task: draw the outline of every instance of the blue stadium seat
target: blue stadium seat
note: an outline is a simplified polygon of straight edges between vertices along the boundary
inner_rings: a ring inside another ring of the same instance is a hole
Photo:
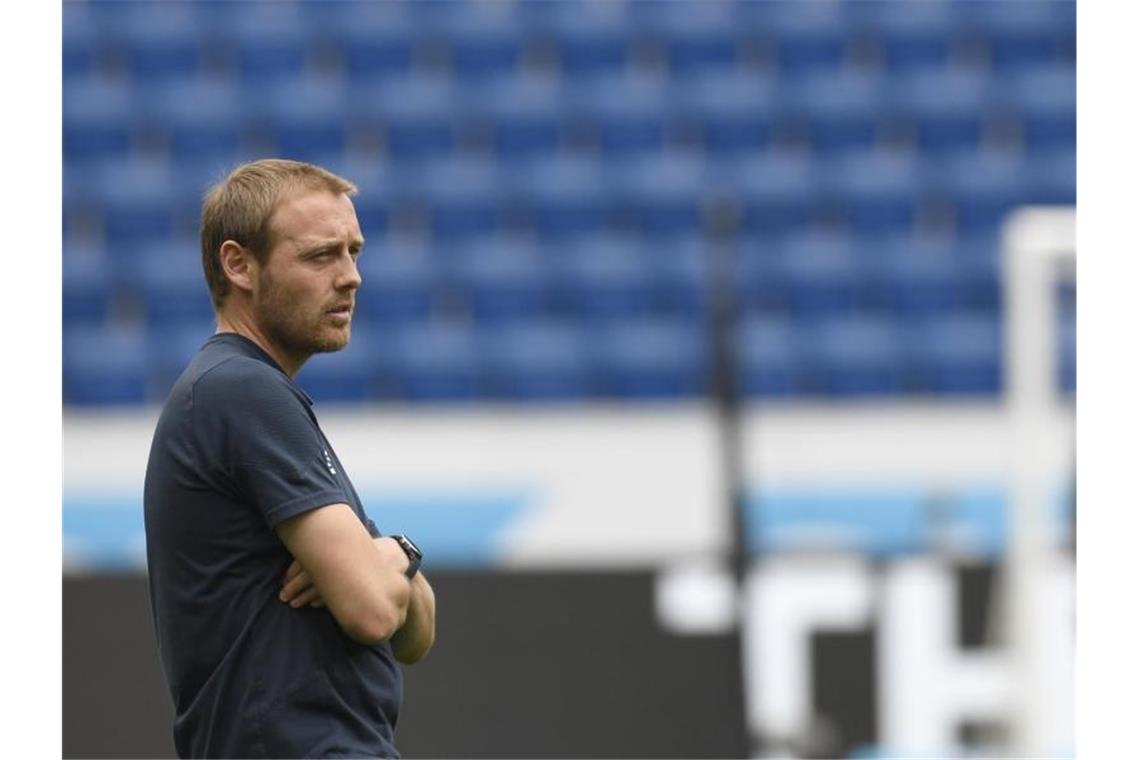
[[[326,0],[318,3],[300,3],[306,22],[316,40],[326,48],[339,51],[345,75],[354,87],[391,77],[407,75],[411,71],[415,52],[423,41],[423,29],[411,17],[406,3],[384,2],[380,3],[351,0]]]
[[[405,326],[393,331],[378,347],[382,354],[383,375],[394,397],[412,401],[471,400],[482,393],[482,367],[479,347],[475,335],[469,325],[452,322],[429,322]]]
[[[736,337],[736,351],[740,375],[740,389],[743,394],[754,397],[788,397],[797,393],[799,380],[799,355],[802,349],[791,321],[784,317],[751,315],[738,325]]]
[[[920,380],[921,388],[927,392],[958,395],[969,394],[993,395],[1001,391],[1002,333],[999,318],[996,314],[963,312],[908,325],[908,341],[912,364]]]
[[[65,238],[63,247],[62,270],[62,317],[65,325],[75,325],[88,323],[99,324],[106,322],[110,314],[113,300],[113,291],[106,258],[102,246],[88,241]]]
[[[478,90],[474,108],[478,118],[487,125],[498,156],[505,161],[514,161],[552,153],[558,148],[563,124],[570,110],[567,106],[567,95],[561,84],[544,77],[528,76],[498,78]]]
[[[315,37],[311,32],[308,21],[298,4],[289,4],[266,0],[247,0],[239,2],[215,2],[210,4],[209,31],[212,50],[209,54],[230,60],[244,86],[261,87],[274,82],[290,80],[300,76],[308,64]]]
[[[681,80],[673,106],[676,110],[678,119],[685,128],[699,130],[704,148],[714,156],[732,155],[766,147],[772,139],[773,127],[784,96],[778,81],[773,77],[741,69],[705,72],[697,76],[689,76]]]
[[[632,154],[659,151],[664,147],[669,120],[670,94],[661,78],[642,74],[630,74],[618,77],[603,77],[589,82],[579,81],[571,92],[571,100],[576,128],[596,131],[598,145],[604,155],[620,157]]]
[[[559,64],[564,77],[570,80],[595,77],[602,74],[615,74],[629,65],[631,49],[630,30],[626,18],[626,6],[618,3],[583,3],[572,0],[555,0],[551,2],[522,4],[520,10],[535,15],[528,20],[539,35],[557,47]]]
[[[372,331],[360,324],[354,324],[350,340],[346,347],[336,352],[314,355],[303,365],[296,378],[298,385],[317,402],[350,402],[357,403],[369,401],[378,394],[380,380],[381,348],[387,339],[386,335]]]
[[[350,106],[347,89],[341,77],[309,75],[290,79],[266,88],[259,114],[265,121],[265,129],[273,135],[277,155],[303,160],[312,160],[320,154],[344,151],[346,144],[345,116]]]
[[[917,158],[907,152],[873,150],[850,153],[827,164],[822,173],[825,178],[823,194],[839,208],[846,223],[857,235],[878,235],[910,228],[914,222],[917,210],[922,198],[924,183],[923,166]]]
[[[611,235],[583,236],[551,256],[550,269],[554,298],[563,309],[584,319],[613,320],[617,322],[650,312],[651,296],[647,270],[643,261],[640,248],[635,240]]]
[[[67,2],[62,5],[62,73],[65,82],[94,75],[104,52],[99,32],[96,27],[89,3]]]
[[[523,25],[514,10],[508,6],[472,3],[445,4],[446,12],[441,14],[438,28],[434,30],[448,48],[452,74],[461,81],[468,82],[511,74],[520,68],[524,45]]]
[[[967,306],[969,302],[963,281],[966,275],[963,258],[954,240],[906,234],[866,243],[865,247],[874,251],[861,257],[878,293],[877,300],[901,320],[910,321],[949,313]]]
[[[391,161],[399,163],[415,162],[425,158],[448,155],[456,145],[459,117],[458,104],[462,103],[461,94],[451,79],[439,76],[412,73],[406,76],[395,76],[379,82],[366,82],[353,87],[350,96],[355,107],[347,115],[349,127],[356,133],[382,137],[385,152]]]
[[[967,150],[959,153],[949,154],[939,161],[931,163],[933,180],[931,188],[949,199],[955,210],[955,221],[960,234],[966,236],[995,232],[1008,213],[1021,203],[1026,195],[1027,164],[1021,153],[1006,151],[981,151]]]
[[[955,32],[985,40],[988,46],[990,63],[998,71],[1007,70],[1045,63],[1065,63],[1071,65],[1075,62],[1076,24],[1075,2],[1009,2],[1005,0],[986,0],[979,2],[955,3]]]
[[[800,339],[803,343],[806,380],[806,387],[809,392],[838,396],[890,395],[905,392],[907,384],[905,354],[901,332],[892,318],[877,316],[838,315],[815,324],[800,328]]]
[[[594,159],[555,155],[534,160],[513,170],[508,177],[510,184],[509,192],[512,205],[530,214],[533,226],[544,237],[550,239],[563,239],[600,230],[606,221],[608,207],[607,198],[609,182],[601,163]]]
[[[133,262],[131,273],[123,278],[139,289],[146,312],[148,324],[157,325],[190,321],[208,322],[213,313],[202,267],[199,239],[194,237],[177,237],[142,241],[131,247]]]
[[[63,401],[69,405],[137,405],[151,400],[149,391],[146,335],[140,326],[65,326],[63,336]]]
[[[705,333],[698,325],[686,320],[644,318],[621,321],[597,335],[594,356],[608,391],[621,398],[672,398],[689,397],[706,393],[709,385],[709,352]]]
[[[615,171],[615,186],[611,195],[618,208],[625,212],[645,236],[663,237],[696,233],[701,229],[704,204],[715,186],[715,175],[703,159],[690,154],[666,152],[626,162]]]
[[[499,222],[503,206],[503,187],[500,168],[495,161],[484,158],[455,158],[431,161],[412,177],[412,194],[429,214],[432,234],[441,240],[457,240],[473,234],[486,234],[494,231]]]
[[[456,290],[466,293],[472,311],[478,323],[497,323],[505,321],[535,319],[548,312],[551,305],[551,298],[548,288],[548,268],[531,243],[501,236],[473,239],[446,257],[449,263],[446,279],[451,282]]]
[[[898,2],[894,0],[863,0],[846,4],[851,33],[876,44],[881,52],[881,60],[886,70],[893,73],[911,69],[942,67],[949,64],[953,46],[954,12],[952,0],[925,0],[921,2]]]
[[[883,115],[887,91],[877,74],[848,69],[813,73],[788,81],[785,88],[789,98],[789,119],[803,130],[814,151],[823,154],[871,148],[877,140],[879,123]]]
[[[778,236],[808,224],[819,207],[819,177],[817,167],[810,157],[798,152],[771,151],[742,158],[731,166],[734,174],[730,184],[742,205],[744,227],[748,233]]]
[[[483,333],[481,340],[486,361],[488,385],[492,397],[512,399],[582,399],[591,395],[595,389],[587,349],[585,331],[575,323],[542,320],[500,326]]]
[[[151,107],[147,111],[148,122],[167,136],[167,143],[173,161],[188,164],[197,164],[205,158],[237,156],[243,147],[247,130],[251,127],[252,115],[245,103],[245,91],[231,78],[214,76],[210,77],[196,77],[169,83],[152,91]]]
[[[671,236],[665,239],[651,239],[644,244],[642,256],[646,269],[651,296],[652,307],[655,313],[694,319],[708,313],[710,308],[709,281],[709,265],[711,253],[708,244],[698,236],[677,240]]]
[[[216,321],[212,316],[208,318],[194,318],[184,321],[161,323],[148,325],[147,334],[148,361],[151,386],[158,398],[164,398],[195,355],[216,330]]]
[[[903,72],[889,81],[886,109],[897,122],[911,125],[919,149],[926,155],[930,155],[977,148],[982,140],[984,123],[996,96],[991,80],[983,71],[962,67],[923,69]]]
[[[1001,94],[1004,106],[1014,111],[1020,119],[1022,127],[1022,139],[1028,152],[1055,150],[1074,147],[1076,138],[1076,72],[1074,66],[1061,64],[1018,70],[995,80],[995,87]]]
[[[124,247],[143,240],[173,235],[182,222],[188,222],[192,211],[196,227],[198,208],[188,209],[186,196],[182,194],[181,179],[166,160],[141,159],[109,160],[98,167],[94,175],[93,189],[101,203],[107,244],[113,255]]]
[[[789,313],[791,308],[785,258],[782,252],[782,241],[773,236],[761,234],[747,236],[741,239],[735,257],[735,266],[738,271],[734,276],[738,283],[737,297],[742,311],[750,313]]]
[[[867,298],[865,276],[855,255],[851,238],[845,235],[826,234],[810,231],[788,239],[779,247],[788,299],[793,315],[799,319],[812,319],[835,313],[850,313],[860,307]]]
[[[832,0],[821,0],[816,2],[798,3],[741,3],[740,8],[740,25],[750,32],[760,32],[774,44],[776,61],[782,73],[796,76],[812,70],[837,70],[842,63],[847,51],[848,39],[844,8],[846,4]]]
[[[408,242],[379,241],[368,243],[357,264],[363,282],[356,295],[357,318],[380,325],[408,323],[426,320],[432,311],[437,285],[435,266],[430,249],[425,245]]]
[[[207,36],[199,3],[174,0],[157,3],[126,3],[128,9],[119,23],[103,34],[105,40],[125,52],[129,72],[135,81],[149,86],[160,87],[169,81],[194,76],[204,67],[202,42]]]
[[[1023,202],[1037,204],[1066,204],[1071,205],[1076,203],[1076,156],[1075,145],[1049,152],[1039,151],[1033,154],[1026,167],[1026,180],[1023,198]]]
[[[106,80],[97,76],[73,79],[65,82],[63,88],[62,123],[63,154],[65,161],[84,161],[112,156],[124,156],[130,150],[137,112],[142,99],[130,84],[121,80]]]
[[[738,21],[735,4],[723,2],[669,2],[663,3],[635,3],[630,5],[630,25],[640,37],[654,40],[664,48],[672,77],[684,77],[699,72],[719,71],[726,74],[738,63],[739,55],[737,39]]]

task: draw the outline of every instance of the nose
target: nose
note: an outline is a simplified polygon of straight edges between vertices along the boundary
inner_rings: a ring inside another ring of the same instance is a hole
[[[345,263],[341,269],[337,284],[337,288],[343,290],[343,289],[354,290],[358,288],[362,282],[362,278],[359,272],[355,257],[347,253],[344,257]]]

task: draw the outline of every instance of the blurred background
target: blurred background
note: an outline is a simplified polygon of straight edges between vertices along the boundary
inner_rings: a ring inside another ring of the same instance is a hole
[[[172,757],[170,700],[160,673],[146,595],[141,491],[152,427],[173,380],[214,328],[197,241],[203,193],[238,163],[272,155],[318,163],[357,183],[356,209],[367,240],[351,346],[311,360],[298,376],[377,526],[419,542],[440,603],[438,643],[429,660],[408,670],[398,740],[407,757],[712,757],[1071,756],[1073,752],[1073,393],[1075,386],[1075,294],[1071,216],[1010,216],[1022,207],[1075,205],[1075,3],[1039,0],[428,2],[128,2],[65,0],[63,7],[64,756]]]

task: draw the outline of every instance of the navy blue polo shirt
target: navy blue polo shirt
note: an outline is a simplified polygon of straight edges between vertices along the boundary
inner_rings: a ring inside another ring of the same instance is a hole
[[[373,536],[381,535],[365,513],[344,468],[320,428],[310,400],[271,357],[250,340],[231,332],[210,337],[174,386],[157,423],[147,468],[144,499],[150,596],[161,660],[175,704],[174,741],[181,757],[398,757],[393,738],[402,692],[402,678],[389,644],[363,646],[345,635],[327,608],[293,608],[278,599],[282,578],[293,558],[274,530],[279,523],[305,511],[336,503],[349,504]]]

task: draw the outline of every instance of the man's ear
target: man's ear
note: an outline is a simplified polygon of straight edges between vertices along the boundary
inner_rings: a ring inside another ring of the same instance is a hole
[[[258,264],[251,251],[232,240],[227,240],[222,245],[219,252],[219,258],[223,272],[233,287],[246,292],[251,292],[257,274],[256,269]]]

